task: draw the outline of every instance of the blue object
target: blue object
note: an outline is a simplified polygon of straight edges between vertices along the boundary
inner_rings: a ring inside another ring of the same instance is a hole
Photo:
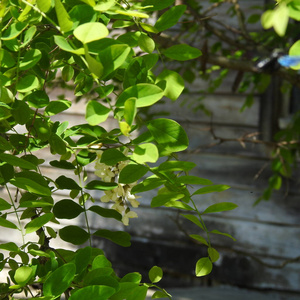
[[[285,67],[292,67],[296,66],[300,64],[300,55],[291,56],[287,55],[285,55],[278,58],[278,60],[279,64]]]

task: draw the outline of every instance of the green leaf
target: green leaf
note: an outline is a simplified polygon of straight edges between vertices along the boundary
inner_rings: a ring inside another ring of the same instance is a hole
[[[199,189],[192,194],[193,195],[203,194],[215,192],[221,192],[226,190],[230,188],[230,186],[226,185],[213,185],[205,187]]]
[[[111,110],[105,106],[94,100],[90,100],[87,105],[86,108],[86,112],[85,117],[88,123],[93,126],[96,125],[97,125],[105,121],[108,117]]]
[[[93,261],[92,264],[92,270],[99,268],[113,267],[112,266],[112,265],[110,261],[102,254],[97,256],[96,256]]]
[[[3,227],[13,229],[18,229],[18,227],[13,223],[7,220],[2,217],[0,217],[0,226]]]
[[[26,224],[25,228],[26,230],[26,234],[28,234],[34,232],[35,232],[50,221],[53,217],[53,214],[51,213],[47,213],[43,215],[34,219],[27,224]]]
[[[0,249],[9,251],[14,252],[19,252],[19,248],[18,247],[15,243],[11,242],[6,243],[0,244]]]
[[[7,201],[2,198],[0,198],[0,211],[10,209],[12,205],[7,202]]]
[[[67,263],[58,268],[53,272],[50,275],[45,281],[43,285],[43,292],[45,296],[52,296],[56,297],[59,296],[70,287],[72,281],[75,275],[76,269],[75,264],[71,263]]]
[[[189,143],[187,135],[182,127],[178,123],[173,120],[167,119],[156,119],[149,122],[147,126],[152,135],[155,139],[165,150],[173,152],[177,152],[185,150],[188,147]]]
[[[129,273],[124,276],[120,281],[121,282],[128,282],[135,283],[139,284],[141,281],[142,277],[140,273],[136,272],[131,272],[133,273]]]
[[[78,204],[72,200],[66,199],[62,199],[64,200],[61,200],[56,203],[55,204],[53,208],[53,212],[56,218],[61,219],[71,219],[75,218],[85,210]]]
[[[149,12],[152,11],[162,10],[172,5],[175,1],[176,0],[163,0],[165,1],[157,0],[147,0],[143,1],[143,6],[148,8],[144,9]]]
[[[284,36],[285,34],[289,19],[289,9],[285,3],[280,3],[273,12],[273,17],[272,17],[274,29],[279,36]]]
[[[158,150],[156,146],[154,144],[150,143],[146,143],[142,144],[135,146],[134,151],[132,156],[133,160],[140,164],[144,164],[146,162],[154,163],[158,160],[159,156]]]
[[[125,101],[130,98],[136,98],[136,106],[137,108],[150,106],[158,101],[163,97],[164,93],[164,91],[159,87],[153,84],[144,83],[141,83],[131,86],[123,91],[119,96],[117,99],[116,106],[118,107],[122,107],[125,105]]]
[[[99,22],[90,22],[78,26],[73,32],[76,38],[84,44],[85,44],[101,39],[105,37],[109,34],[108,30],[105,25]]]
[[[90,206],[89,210],[105,218],[113,218],[119,221],[123,220],[122,219],[122,215],[114,209],[110,209],[101,207],[101,206],[96,205],[91,207]]]
[[[300,55],[300,40],[299,40],[293,44],[289,51],[289,55],[293,56],[294,55]],[[292,66],[291,68],[295,70],[299,70],[300,69],[300,65],[296,65],[298,66]]]
[[[104,191],[107,190],[111,190],[117,187],[118,185],[117,183],[113,182],[105,182],[98,180],[94,180],[90,182],[83,188],[90,190],[100,190]]]
[[[10,52],[4,49],[0,49],[0,62],[2,67],[7,68],[12,68],[16,63],[15,59],[13,57],[10,53]]]
[[[143,285],[144,286],[139,286],[134,289],[126,299],[127,300],[142,300],[146,299],[147,291],[148,291],[148,287]]]
[[[161,268],[157,266],[153,266],[150,270],[148,274],[149,278],[152,283],[156,283],[160,281],[161,280],[163,276],[163,272]]]
[[[222,203],[217,203],[210,206],[203,212],[203,214],[219,212],[232,210],[239,206],[233,203],[227,202],[220,202]]]
[[[208,257],[204,257],[204,258],[199,259],[196,264],[196,276],[199,277],[208,275],[212,270],[212,263]]]
[[[190,234],[189,236],[199,242],[207,246],[208,246],[208,244],[206,240],[206,239],[199,235],[195,234]]]
[[[272,10],[268,10],[264,12],[261,17],[261,23],[264,29],[270,29],[273,25],[273,20],[274,12]]]
[[[65,65],[62,69],[62,77],[65,82],[66,82],[70,81],[73,77],[74,75],[74,71],[73,67],[69,65]]]
[[[71,30],[73,26],[73,23],[65,8],[60,0],[54,0],[55,2],[55,9],[59,25],[62,32],[67,32]]]
[[[80,245],[85,243],[90,237],[89,233],[80,227],[72,225],[68,226],[67,226],[59,230],[59,235],[61,239],[67,242],[71,243],[75,245]]]
[[[180,75],[177,72],[169,70],[164,70],[157,78],[156,83],[159,84],[159,82],[164,81],[166,82],[166,86],[164,90],[164,95],[174,101],[179,97],[184,89],[184,81]]]
[[[153,295],[152,294],[151,299],[167,298],[171,299],[172,297],[171,295],[164,290],[162,291],[155,291]]]
[[[97,11],[104,12],[108,10],[113,6],[115,5],[115,0],[104,0],[106,1],[101,1],[100,3],[93,7],[93,9]]]
[[[216,262],[219,258],[220,256],[217,250],[211,247],[209,247],[208,250],[209,257],[212,263]]]
[[[33,112],[29,107],[27,103],[24,101],[19,100],[15,100],[12,111],[11,110],[12,115],[17,123],[21,125],[23,125],[27,123],[31,119]]]
[[[128,45],[122,44],[113,44],[108,47],[106,47],[103,51],[97,52],[98,54],[98,58],[103,66],[103,77],[107,76],[122,66],[131,51],[131,49]]]
[[[31,193],[32,193],[44,196],[51,196],[51,191],[49,187],[48,186],[44,186],[31,179],[23,177],[17,177],[10,180],[10,183],[17,187],[21,189],[23,189]]]
[[[54,40],[57,46],[63,50],[67,52],[73,53],[79,55],[83,55],[85,53],[84,48],[74,49],[67,41],[63,36],[56,36],[55,34],[54,39]]]
[[[39,60],[41,59],[42,55],[41,51],[37,49],[31,49],[26,52],[24,57],[21,61],[19,65],[20,70],[27,70],[31,68],[36,65]]]
[[[84,287],[79,289],[73,293],[69,299],[70,300],[92,300],[90,299],[105,300],[110,299],[110,297],[114,294],[116,290],[112,287],[103,285],[92,285],[90,286]]]
[[[0,149],[5,151],[7,150],[11,150],[12,148],[11,144],[6,140],[7,139],[1,136],[0,137]]]
[[[25,93],[26,93],[34,89],[37,89],[39,86],[39,81],[37,77],[38,76],[32,75],[27,75],[23,77],[22,76],[19,82],[18,80],[16,87],[18,92]]]
[[[161,194],[154,197],[153,198],[151,202],[151,206],[152,208],[157,207],[163,206],[165,204],[170,201],[175,201],[183,198],[185,195],[181,193],[173,192],[169,192],[171,193]]]
[[[194,211],[194,209],[192,207],[181,201],[177,201],[171,200],[164,205],[166,207],[170,207],[183,210]]]
[[[152,38],[150,38],[147,34],[142,32],[140,36],[139,37],[138,41],[138,45],[141,49],[143,51],[148,53],[152,53],[155,49],[155,43]]]
[[[140,179],[148,172],[148,168],[142,165],[134,164],[129,164],[122,169],[119,175],[119,183],[122,183],[127,184],[132,183]]]
[[[131,126],[135,118],[137,112],[136,103],[137,98],[130,98],[125,101],[124,112],[124,118],[128,125]]]
[[[162,180],[161,178],[152,177],[148,177],[150,178],[147,178],[132,188],[131,193],[138,193],[147,191],[152,190],[164,184],[166,180]]]
[[[166,57],[179,61],[184,61],[193,59],[197,58],[202,55],[202,52],[198,49],[190,46],[186,44],[181,44],[179,45],[175,45],[170,47],[163,51],[162,52]]]
[[[17,157],[16,156],[4,153],[0,153],[0,160],[1,160],[8,163],[9,164],[14,166],[19,167],[23,169],[31,169],[35,170],[37,169],[35,165],[28,161],[21,158]]]
[[[209,232],[211,233],[221,235],[228,237],[234,241],[235,241],[237,240],[230,235],[231,234],[221,232],[217,230],[213,230]]]
[[[87,268],[90,262],[92,252],[92,248],[90,247],[85,247],[85,248],[77,250],[76,254],[73,260],[76,266],[76,274],[80,274],[81,272]]]
[[[188,175],[184,175],[177,178],[176,181],[178,183],[188,184],[190,185],[194,184],[201,185],[209,185],[213,184],[212,181],[208,180],[209,179],[202,178],[195,176]]]
[[[57,168],[71,170],[75,169],[75,167],[72,163],[65,160],[59,160],[61,161],[55,160],[49,162],[50,165]]]
[[[18,22],[14,22],[16,23],[11,24],[4,32],[1,37],[2,40],[11,40],[15,38],[20,35],[23,31],[28,25],[27,23]]]
[[[111,231],[103,229],[104,230],[97,230],[97,231],[93,233],[93,235],[108,239],[116,244],[120,245],[124,247],[129,247],[131,244],[130,239],[131,237],[129,233],[120,231]]]
[[[16,270],[15,273],[14,278],[17,284],[21,286],[25,286],[28,282],[34,275],[34,271],[31,267],[27,266],[22,266]]]
[[[62,155],[66,154],[67,150],[66,145],[63,139],[56,134],[54,133],[52,133],[49,138],[49,142],[51,151],[53,154],[57,154],[55,153]]]
[[[63,175],[61,175],[61,176],[57,178],[55,182],[59,189],[68,189],[73,190],[73,189],[77,190],[81,190],[81,188],[74,180]]]
[[[167,161],[162,163],[157,167],[157,171],[164,172],[168,172],[183,171],[187,172],[196,167],[196,164],[192,162],[178,161]]]
[[[194,215],[188,214],[187,215],[181,214],[183,217],[189,220],[199,227],[204,230],[203,226],[199,219],[199,218]]]
[[[47,12],[51,7],[51,0],[36,0],[38,8],[43,12]]]
[[[154,27],[160,32],[165,30],[177,24],[180,18],[184,13],[186,9],[186,5],[178,5],[174,6],[168,10],[163,14],[160,17],[157,21]]]
[[[58,100],[54,101],[51,101],[47,106],[45,110],[45,114],[48,116],[56,115],[57,114],[61,112],[66,110],[71,107],[72,103],[71,101],[67,100]]]
[[[86,45],[84,45],[85,53],[85,58],[88,65],[88,67],[91,73],[92,73],[98,78],[102,78],[103,76],[104,71],[104,67],[101,62],[100,62],[94,58],[89,54],[88,49]]]
[[[25,97],[24,96],[24,101],[26,101],[31,107],[38,108],[42,108],[48,105],[50,100],[49,99],[49,98],[45,91],[37,90],[39,91],[34,91],[29,94]]]

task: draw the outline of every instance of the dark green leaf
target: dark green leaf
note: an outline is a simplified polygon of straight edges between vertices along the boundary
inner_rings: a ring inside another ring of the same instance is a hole
[[[1,249],[14,252],[18,252],[19,250],[18,246],[14,243],[13,242],[10,242],[6,243],[0,244],[0,249]]]
[[[122,169],[119,175],[119,183],[122,183],[127,184],[132,183],[140,179],[148,172],[148,168],[142,165],[133,164],[129,164]]]
[[[53,212],[56,218],[63,219],[71,219],[75,218],[85,210],[78,204],[73,200],[65,199],[63,199],[56,203],[53,208]]]
[[[36,170],[36,166],[30,162],[27,161],[23,159],[10,154],[2,153],[0,153],[0,160],[1,160],[10,164],[14,166],[19,167],[23,169],[31,169]]]
[[[74,258],[74,262],[76,266],[76,274],[79,274],[88,267],[90,260],[92,252],[92,251],[91,247],[85,247],[85,248],[77,250],[76,254]]]
[[[68,189],[72,190],[74,189],[81,190],[81,188],[74,180],[63,175],[61,175],[61,176],[57,178],[55,182],[59,189]]]
[[[83,244],[88,240],[90,236],[88,232],[87,232],[83,229],[77,226],[69,225],[71,226],[67,226],[59,230],[59,235],[61,239],[67,242],[69,242],[75,245],[79,245]]]
[[[118,185],[117,183],[111,182],[105,182],[98,180],[94,180],[90,182],[83,188],[90,190],[111,190],[117,187]]]
[[[71,101],[67,100],[57,100],[55,101],[51,101],[47,106],[45,110],[46,115],[51,116],[51,115],[55,115],[70,108],[72,104]]]
[[[186,5],[178,5],[174,6],[168,10],[163,14],[160,17],[157,21],[154,27],[160,32],[165,30],[177,24],[180,18],[184,13],[186,9]]]
[[[11,203],[10,205],[7,201],[2,198],[0,198],[0,211],[10,209],[11,207]]]
[[[46,224],[53,218],[53,214],[51,213],[47,213],[43,215],[34,219],[27,224],[26,224],[25,228],[26,230],[26,234],[28,234],[36,231]]]
[[[120,231],[112,231],[106,230],[102,229],[104,230],[98,230],[94,233],[92,234],[110,240],[115,243],[124,247],[129,247],[131,244],[130,239],[131,237],[129,233]]]
[[[12,222],[7,220],[2,217],[0,217],[0,226],[3,227],[13,229],[18,229],[18,227],[13,223]]]
[[[108,149],[104,151],[101,157],[100,162],[110,166],[114,166],[115,165],[119,162],[128,160],[128,158],[120,151],[116,149],[112,148],[113,149]]]
[[[76,269],[75,264],[71,263],[67,263],[58,268],[53,272],[50,275],[46,280],[43,285],[43,292],[45,296],[53,296],[55,297],[60,296],[63,292],[69,288],[72,281],[75,275]]]
[[[54,161],[50,161],[50,165],[54,167],[63,169],[67,169],[72,170],[70,169],[75,169],[75,167],[72,163],[65,160],[59,160],[61,161],[55,160]]]
[[[195,234],[190,234],[189,236],[199,242],[207,246],[208,246],[208,244],[206,240],[206,239],[199,235]]]
[[[118,212],[116,210],[112,209],[105,208],[98,206],[95,205],[95,206],[90,207],[89,210],[94,212],[103,217],[108,218],[113,218],[119,221],[123,220],[122,219],[122,215]]]
[[[190,46],[186,44],[178,44],[180,45],[175,45],[170,47],[163,51],[163,53],[166,57],[179,61],[184,61],[193,59],[197,58],[202,55],[202,52],[198,49]]]
[[[51,196],[51,191],[49,187],[47,185],[47,187],[35,182],[35,181],[28,178],[21,177],[17,177],[10,180],[10,183],[17,187],[25,190],[31,193],[32,193],[44,196]]]
[[[35,108],[41,108],[47,106],[49,103],[49,98],[45,91],[37,90],[39,91],[34,91],[26,96],[24,99],[24,101],[28,102],[29,105]]]

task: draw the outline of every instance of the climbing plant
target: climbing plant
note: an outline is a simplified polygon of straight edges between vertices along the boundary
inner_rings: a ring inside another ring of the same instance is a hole
[[[0,262],[1,274],[8,270],[7,281],[0,284],[0,299],[12,299],[22,292],[21,297],[50,300],[59,299],[64,294],[66,299],[123,299],[134,300],[145,299],[148,288],[156,288],[153,298],[172,297],[162,288],[157,285],[163,276],[161,267],[153,266],[149,271],[149,278],[143,278],[136,272],[119,277],[102,249],[93,247],[93,239],[106,239],[125,247],[130,247],[130,234],[125,231],[112,231],[105,228],[98,228],[95,222],[91,223],[90,218],[113,219],[125,226],[129,225],[130,219],[138,217],[139,198],[147,191],[156,190],[158,194],[150,201],[153,209],[163,206],[181,211],[181,216],[198,226],[199,232],[190,237],[207,246],[207,256],[198,258],[195,268],[195,276],[203,276],[209,274],[220,255],[211,243],[211,234],[224,235],[233,239],[228,233],[224,233],[215,228],[206,228],[202,215],[234,209],[236,205],[229,202],[213,204],[201,212],[193,200],[195,196],[229,189],[227,185],[213,184],[210,180],[189,175],[196,163],[178,160],[176,154],[187,149],[189,144],[188,138],[183,128],[175,120],[164,118],[146,118],[140,112],[154,105],[163,98],[175,102],[184,89],[184,79],[177,71],[165,67],[164,62],[194,60],[201,56],[200,50],[184,43],[163,47],[156,39],[178,23],[187,9],[187,5],[175,5],[173,0],[156,1],[90,0],[1,0],[0,7],[0,179],[2,190],[0,201],[0,227],[17,239],[1,244]],[[77,101],[85,102],[85,123],[72,125],[60,115],[65,114]],[[58,86],[72,92],[76,101],[65,97],[49,98],[49,91]],[[54,247],[56,239],[78,246],[76,251]],[[102,124],[113,118],[117,125],[111,130],[106,130]],[[78,216],[84,217],[85,225],[80,226],[75,222]],[[67,195],[64,200],[54,196],[63,191]],[[56,172],[46,173],[45,165],[49,166]],[[64,225],[64,219],[73,220],[72,225]],[[190,185],[197,186],[191,193]],[[160,66],[160,71],[154,71],[156,66]],[[89,173],[93,168],[94,176]]]

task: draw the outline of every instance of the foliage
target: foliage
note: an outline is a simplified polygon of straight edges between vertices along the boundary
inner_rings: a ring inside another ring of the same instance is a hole
[[[194,90],[200,78],[208,83],[208,89],[201,88],[196,92],[200,95],[193,104],[189,101],[194,110],[202,110],[207,114],[213,114],[202,103],[202,99],[208,94],[217,91],[224,79],[236,73],[232,81],[231,91],[245,95],[245,102],[241,104],[241,112],[252,106],[258,94],[262,94],[272,87],[273,80],[277,88],[272,92],[281,100],[270,99],[278,109],[274,115],[274,124],[270,129],[272,136],[263,136],[263,134],[253,134],[253,137],[225,138],[212,135],[217,144],[235,141],[243,146],[250,143],[258,144],[265,144],[267,149],[273,149],[270,158],[270,165],[273,173],[269,180],[269,185],[257,202],[270,199],[273,191],[281,189],[285,180],[292,177],[293,171],[299,157],[300,143],[299,131],[300,133],[299,105],[298,90],[300,86],[299,75],[297,71],[300,67],[299,61],[300,49],[298,20],[300,20],[300,2],[296,0],[261,1],[261,6],[255,5],[245,7],[243,1],[233,0],[214,0],[205,2],[192,0],[182,1],[187,7],[186,13],[183,17],[182,24],[176,37],[164,35],[155,38],[164,47],[171,47],[183,43],[188,40],[192,46],[202,50],[202,56],[196,61],[188,61],[183,64],[177,63],[177,69],[186,81],[192,84]],[[287,116],[280,115],[284,110],[287,98],[291,98],[290,106],[294,105],[295,109]],[[280,128],[278,120],[282,117],[289,121],[285,128]]]
[[[0,227],[21,233],[21,241],[1,244],[1,270],[9,268],[7,283],[1,283],[0,299],[11,299],[16,294],[24,292],[26,298],[45,299],[60,299],[62,293],[71,300],[92,298],[101,299],[144,299],[149,287],[157,288],[153,298],[171,297],[165,290],[157,286],[163,275],[160,267],[154,266],[149,272],[149,283],[143,283],[140,273],[128,273],[120,279],[102,250],[92,247],[92,239],[103,238],[125,247],[130,246],[130,235],[125,231],[112,231],[90,223],[90,215],[105,219],[109,218],[128,226],[130,218],[138,217],[138,212],[131,209],[139,206],[137,194],[160,188],[150,204],[153,208],[163,206],[181,210],[183,217],[198,226],[199,234],[190,237],[207,246],[208,254],[196,263],[196,276],[203,276],[211,272],[213,263],[218,260],[219,255],[210,242],[210,234],[221,234],[232,238],[229,234],[207,228],[201,215],[234,209],[236,205],[227,202],[212,205],[200,212],[192,198],[197,195],[224,191],[230,187],[223,185],[213,185],[211,181],[188,175],[196,164],[176,159],[176,153],[187,149],[189,144],[186,133],[178,123],[171,119],[159,118],[147,120],[141,118],[139,112],[152,106],[165,96],[175,102],[184,89],[184,81],[178,72],[166,68],[157,75],[152,71],[161,59],[168,61],[187,61],[201,57],[201,51],[186,44],[174,45],[164,48],[153,38],[178,23],[186,10],[186,5],[174,5],[174,0],[166,1],[64,0],[2,0],[0,6],[0,60],[1,64],[0,117],[0,181],[7,193],[7,199],[0,199]],[[85,123],[71,126],[68,121],[57,121],[57,117],[69,110],[75,103],[65,98],[49,99],[48,91],[57,85],[69,88],[80,101],[86,100]],[[56,238],[82,247],[76,251],[54,248],[51,244]],[[57,225],[65,219],[71,220],[83,215],[85,226],[67,225],[57,231]],[[117,121],[118,127],[108,131],[100,125],[112,117]],[[47,164],[56,171],[53,179],[44,175]],[[150,15],[165,10],[153,26]],[[95,192],[102,193],[101,201],[113,206],[101,205],[94,198]],[[90,178],[87,172],[92,168],[99,179]],[[50,160],[46,163],[40,156],[46,151]],[[191,194],[189,184],[201,186]],[[57,200],[58,193],[66,193],[66,199]],[[33,239],[31,233],[36,233],[38,240]]]

